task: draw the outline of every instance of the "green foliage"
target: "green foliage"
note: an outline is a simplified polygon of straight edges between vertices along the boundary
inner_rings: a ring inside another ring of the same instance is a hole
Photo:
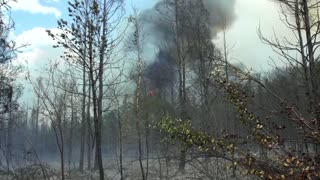
[[[218,74],[214,74],[213,80],[223,92],[229,103],[233,105],[237,111],[237,117],[249,130],[249,134],[246,139],[267,151],[269,155],[265,157],[254,154],[251,150],[247,150],[242,147],[240,137],[233,140],[230,139],[228,134],[220,137],[206,133],[200,129],[193,128],[190,120],[184,120],[165,117],[158,123],[158,127],[167,134],[167,138],[174,142],[178,141],[183,143],[186,147],[197,147],[199,151],[211,154],[224,154],[224,158],[232,162],[233,166],[241,166],[243,173],[253,175],[265,179],[316,179],[320,177],[320,167],[318,155],[309,153],[302,156],[298,155],[292,150],[288,149],[284,144],[285,138],[270,128],[266,122],[272,123],[273,119],[266,118],[266,121],[262,121],[260,117],[255,112],[251,111],[249,105],[253,103],[251,98],[244,89],[243,82],[249,80],[254,80],[250,74],[241,72],[235,68],[235,72],[241,77],[228,82]],[[297,124],[300,129],[304,131],[310,131],[305,133],[306,137],[312,139],[314,143],[319,141],[318,130],[310,127],[305,119],[297,112],[295,108],[286,101],[280,98],[279,100],[280,108],[284,111],[291,123]]]
[[[165,132],[170,138],[173,142],[177,142],[178,141],[184,143],[185,146],[194,146],[198,147],[199,150],[203,152],[209,152],[222,153],[224,149],[225,150],[230,154],[234,153],[235,148],[234,144],[233,144],[222,138],[217,138],[212,135],[208,134],[203,131],[192,128],[191,122],[190,120],[184,121],[180,119],[174,119],[167,116],[162,119],[157,125],[161,131]]]

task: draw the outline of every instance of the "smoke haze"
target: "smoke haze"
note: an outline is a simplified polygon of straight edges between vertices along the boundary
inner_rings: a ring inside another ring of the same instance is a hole
[[[179,7],[178,14],[179,12],[178,22],[181,29],[177,31],[175,29],[175,11],[174,0],[160,0],[153,7],[142,12],[139,17],[140,22],[143,26],[142,31],[146,33],[147,36],[144,43],[149,45],[151,44],[158,52],[153,62],[147,66],[146,77],[155,88],[159,88],[164,86],[171,85],[176,76],[174,69],[176,69],[176,61],[172,52],[175,48],[176,32],[178,32],[180,39],[185,40],[193,35],[195,31],[199,31],[202,37],[211,40],[215,38],[220,31],[229,27],[234,21],[236,17],[235,12],[235,0],[193,0],[188,1],[182,0],[178,0]]]

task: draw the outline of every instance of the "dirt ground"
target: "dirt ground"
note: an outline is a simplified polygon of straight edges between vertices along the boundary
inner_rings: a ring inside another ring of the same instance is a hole
[[[186,166],[185,172],[183,173],[177,171],[178,165],[178,161],[173,160],[167,161],[164,159],[153,159],[149,160],[149,168],[143,170],[148,172],[148,180],[202,180],[223,179],[227,180],[236,179],[253,179],[248,177],[240,175],[239,171],[235,171],[231,168],[228,168],[228,164],[224,160],[216,158],[205,159],[201,158],[196,158],[198,159],[189,160]],[[17,169],[8,173],[4,171],[0,172],[0,180],[61,180],[61,175],[60,170],[46,165],[31,165],[26,167]],[[139,161],[135,160],[130,161],[125,161],[123,170],[124,174],[124,179],[129,180],[138,180],[142,179]],[[98,172],[88,171],[81,172],[78,170],[70,170],[67,166],[65,176],[67,180],[99,180]],[[105,170],[105,180],[120,180],[120,174],[117,161],[109,161],[104,164]],[[146,161],[143,161],[146,168]],[[236,176],[233,176],[234,171]]]

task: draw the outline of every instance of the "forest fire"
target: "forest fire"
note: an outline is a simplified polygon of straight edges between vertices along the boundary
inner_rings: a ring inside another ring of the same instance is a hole
[[[176,76],[175,72],[176,66],[175,61],[171,55],[170,56],[170,51],[164,49],[160,49],[156,56],[154,61],[150,64],[147,66],[145,75],[147,90],[147,96],[153,97],[156,96],[161,96],[162,92],[166,91],[167,88],[171,87],[174,81]]]
[[[155,90],[149,90],[148,95],[148,96],[152,97],[156,96]]]
[[[319,57],[320,15],[320,2],[313,0],[266,0],[262,1],[224,0],[153,0],[147,4],[132,0],[132,7],[128,6],[125,0],[74,0],[49,3],[34,0],[25,8],[27,0],[1,0],[0,8],[0,179],[65,180],[102,180],[199,179],[320,179],[320,82]],[[57,25],[49,23],[58,18]],[[133,7],[139,6],[140,10]]]

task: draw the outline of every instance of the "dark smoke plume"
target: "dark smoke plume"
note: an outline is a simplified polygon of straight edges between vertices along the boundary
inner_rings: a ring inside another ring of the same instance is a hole
[[[206,10],[207,17],[203,17],[198,20],[200,20],[199,24],[203,24],[203,28],[209,28],[211,32],[211,37],[207,37],[213,39],[217,34],[220,31],[224,28],[228,28],[233,22],[236,16],[234,9],[235,4],[235,0],[178,0],[181,10],[180,14],[181,18],[193,18],[198,21],[196,17],[197,15],[205,13]],[[157,42],[157,40],[169,40],[173,41],[174,32],[173,23],[175,17],[173,8],[174,0],[161,0],[151,9],[146,10],[141,13],[140,20],[146,27],[145,31],[146,30],[151,38]]]
[[[160,50],[157,55],[156,60],[152,63],[148,65],[145,73],[145,77],[148,83],[149,88],[152,89],[162,89],[166,87],[171,85],[174,81],[175,71],[174,67],[175,68],[176,66],[172,57],[169,53],[164,50]]]
[[[154,88],[161,88],[172,85],[172,81],[174,81],[176,75],[173,70],[176,69],[176,61],[172,56],[172,50],[174,49],[175,35],[175,28],[174,0],[160,0],[153,8],[143,11],[138,18],[143,25],[143,30],[147,35],[146,44],[151,44],[158,49],[158,54],[153,63],[148,66],[146,72],[146,77],[150,82]],[[200,30],[201,35],[209,40],[214,39],[220,31],[229,27],[233,22],[236,16],[234,10],[235,0],[178,0],[179,4],[179,17],[182,19],[178,19],[180,26],[181,24],[179,35],[182,40],[187,38],[194,33],[194,27]]]

